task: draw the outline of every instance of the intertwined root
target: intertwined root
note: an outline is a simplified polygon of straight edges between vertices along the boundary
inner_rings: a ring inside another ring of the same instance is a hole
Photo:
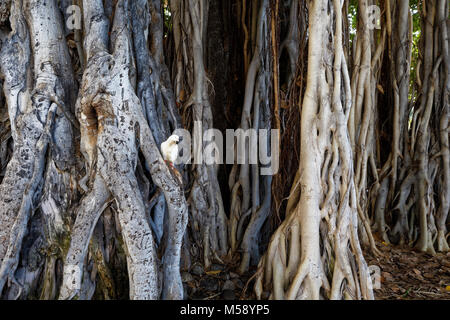
[[[88,51],[88,64],[83,76],[82,86],[79,99],[82,136],[89,133],[86,110],[95,110],[98,128],[95,139],[82,139],[82,147],[89,163],[93,160],[91,154],[96,156],[97,168],[93,173],[94,181],[92,189],[81,203],[74,229],[81,232],[74,232],[65,262],[63,284],[59,299],[70,299],[81,290],[83,266],[91,236],[98,219],[105,208],[105,204],[110,197],[116,202],[120,225],[126,249],[131,299],[158,299],[161,295],[165,299],[183,299],[183,290],[180,272],[180,258],[182,241],[187,222],[187,205],[180,182],[172,175],[161,155],[148,122],[144,115],[141,102],[135,93],[128,73],[122,71],[130,69],[132,54],[128,45],[131,35],[128,28],[130,21],[128,14],[129,2],[124,0],[117,3],[112,31],[114,35],[111,56],[108,52],[106,43],[102,43],[99,39],[104,39],[107,31],[105,19],[93,19],[90,31],[87,35],[87,43],[93,51]],[[147,165],[152,181],[164,196],[167,206],[167,239],[163,252],[164,256],[163,275],[158,268],[159,258],[157,254],[152,230],[147,220],[145,198],[139,187],[135,171],[137,164],[139,151],[143,156],[143,163]],[[105,16],[100,2],[84,2],[87,17]]]
[[[431,0],[419,6],[422,22],[422,28],[418,48],[421,53],[417,62],[416,83],[413,88],[415,99],[410,98],[410,85],[411,49],[413,45],[412,30],[410,26],[411,12],[409,2],[386,2],[384,10],[386,11],[386,27],[389,31],[387,39],[391,73],[386,84],[393,101],[393,113],[387,119],[392,122],[391,152],[379,173],[380,181],[375,191],[376,199],[374,217],[377,231],[382,239],[388,243],[390,239],[396,243],[414,245],[418,250],[432,254],[437,251],[449,251],[448,243],[445,237],[447,220],[450,204],[450,193],[448,115],[449,82],[448,35],[448,0]],[[393,226],[389,226],[386,217],[388,213],[392,213]]]
[[[170,4],[173,21],[174,44],[176,53],[175,62],[177,73],[174,86],[175,94],[178,98],[178,102],[183,104],[183,108],[189,115],[182,115],[186,119],[192,116],[192,121],[185,120],[184,127],[196,127],[198,131],[194,130],[193,143],[193,150],[194,158],[203,154],[206,146],[202,146],[203,136],[206,131],[213,128],[213,116],[208,89],[210,81],[205,70],[204,52],[205,36],[204,28],[208,19],[208,1],[202,0],[189,1],[183,0],[172,0]],[[215,261],[221,261],[228,251],[227,227],[227,219],[224,208],[217,175],[218,168],[214,165],[203,163],[193,165],[192,185],[189,192],[189,200],[192,220],[190,224],[194,240],[203,251],[203,263],[207,268]],[[190,96],[185,103],[181,97]]]
[[[323,219],[305,214],[302,215],[297,207],[294,213],[285,220],[272,237],[267,253],[260,262],[256,278],[255,291],[258,299],[263,299],[268,297],[267,292],[272,292],[268,298],[278,300],[283,299],[373,299],[372,285],[367,265],[364,260],[357,235],[357,220],[355,216],[340,217],[332,219]],[[306,220],[321,220],[317,230],[305,230],[301,225],[311,225],[311,221]]]
[[[301,114],[301,137],[299,170],[292,189],[285,222],[278,229],[271,240],[268,251],[260,264],[255,289],[258,298],[265,298],[264,290],[272,291],[271,299],[373,299],[371,279],[359,244],[358,229],[357,191],[354,182],[352,150],[347,127],[351,106],[351,86],[342,45],[342,3],[337,0],[333,1],[334,7],[330,7],[327,0],[310,1],[309,13],[310,31],[308,66],[308,81]],[[323,47],[323,39],[331,39],[328,47]],[[327,29],[327,23],[335,26],[335,30]],[[328,60],[329,66],[322,62]]]

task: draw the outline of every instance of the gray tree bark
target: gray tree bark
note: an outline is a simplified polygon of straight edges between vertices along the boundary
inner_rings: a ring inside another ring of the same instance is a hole
[[[148,35],[149,13],[147,2],[118,1],[114,9],[111,2],[83,1],[83,54],[86,59],[78,95],[68,46],[64,34],[63,20],[56,1],[17,0],[12,3],[10,19],[13,31],[4,38],[1,58],[14,151],[2,183],[0,242],[0,292],[7,286],[6,297],[34,295],[40,288],[46,298],[56,298],[57,291],[60,299],[90,299],[96,290],[95,273],[101,273],[100,278],[110,279],[110,271],[104,268],[106,256],[111,255],[96,236],[92,249],[89,245],[100,216],[110,205],[114,210],[124,242],[123,247],[126,253],[131,299],[183,299],[183,290],[180,274],[181,246],[187,222],[187,205],[182,186],[170,166],[165,163],[159,151],[159,142],[168,137],[169,131],[180,125],[173,95],[158,38],[162,38],[162,22],[152,21],[153,50],[145,50]],[[167,205],[155,207],[153,216],[149,217],[151,196],[158,188]],[[161,224],[161,215],[166,221],[166,240],[163,244],[151,226]],[[36,256],[28,256],[29,264],[22,262],[23,270],[18,270],[22,247]],[[93,271],[88,254],[93,250],[101,253]],[[38,252],[50,249],[57,246],[55,257],[42,258]],[[45,259],[45,284],[33,284],[44,270]],[[55,267],[55,259],[61,259],[64,266],[63,274]],[[161,17],[160,5],[152,7],[152,12]],[[107,15],[109,7],[115,14],[112,22]],[[55,288],[55,277],[62,281],[61,288]],[[84,177],[76,173],[77,167],[84,171]],[[75,221],[70,220],[73,209]],[[29,244],[30,232],[34,242]],[[161,252],[162,258],[158,258],[157,249]]]

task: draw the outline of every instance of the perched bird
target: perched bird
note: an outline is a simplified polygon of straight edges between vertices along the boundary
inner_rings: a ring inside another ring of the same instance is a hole
[[[169,170],[173,176],[177,179],[180,185],[183,186],[183,180],[181,175],[177,169],[173,165],[176,160],[178,156],[179,151],[177,143],[180,141],[179,136],[175,135],[171,135],[169,139],[161,144],[161,149],[162,155],[166,163],[168,164]]]
[[[173,135],[169,137],[167,141],[163,142],[161,145],[161,150],[163,158],[168,162],[173,165],[173,164],[176,160],[178,156],[178,147],[177,143],[179,142],[179,136],[175,135]]]

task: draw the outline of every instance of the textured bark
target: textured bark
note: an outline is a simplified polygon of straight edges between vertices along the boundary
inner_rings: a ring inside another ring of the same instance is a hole
[[[60,221],[64,219],[71,199],[70,193],[65,194],[45,195],[47,191],[56,188],[70,190],[73,149],[72,140],[73,126],[66,115],[70,113],[74,103],[73,93],[76,89],[67,48],[62,32],[62,20],[55,3],[51,2],[48,6],[39,1],[14,1],[11,10],[12,31],[2,46],[2,72],[5,76],[5,95],[7,99],[12,137],[14,141],[14,152],[6,170],[5,176],[0,187],[2,194],[0,198],[0,217],[1,221],[0,234],[0,292],[4,287],[6,282],[12,282],[22,287],[23,277],[37,277],[44,261],[36,252],[52,243],[52,234],[64,231]],[[37,227],[43,233],[34,239],[36,245],[34,254],[35,265],[25,265],[21,280],[16,280],[15,272],[19,263],[20,253],[29,222],[35,212],[38,198],[41,198],[41,217]],[[26,294],[29,288],[12,287],[11,292],[19,290],[18,295],[24,289]]]
[[[391,242],[415,246],[419,249],[433,254],[437,251],[448,251],[448,242],[446,238],[448,210],[448,129],[444,129],[448,124],[448,48],[447,31],[448,4],[440,1],[429,1],[420,6],[422,19],[421,40],[419,46],[418,74],[413,92],[414,99],[410,99],[410,72],[412,41],[412,20],[408,2],[387,2],[386,4],[386,17],[388,37],[388,54],[391,71],[386,92],[393,103],[392,116],[386,119],[392,123],[392,138],[391,151],[379,174],[381,186],[378,190],[374,214],[376,229],[385,242]]]
[[[376,241],[408,244],[431,254],[449,250],[448,237],[450,198],[449,101],[450,79],[448,0],[420,1],[421,28],[416,83],[411,84],[413,30],[412,1],[340,0],[229,0],[0,0],[0,247],[0,299],[186,299],[180,272],[202,263],[205,270],[218,263],[246,275],[259,265],[251,283],[258,299],[373,299],[372,284],[360,245],[377,254]],[[207,164],[201,155],[214,149],[204,134],[215,127],[225,134],[226,129],[264,130],[269,134],[247,137],[255,148],[239,162],[237,149],[234,165]],[[191,163],[175,164],[161,156],[160,144],[183,127],[192,133],[193,151]],[[257,160],[264,152],[279,157],[280,171],[272,175],[264,175],[268,165]],[[382,5],[381,29],[371,29],[370,5]],[[358,6],[356,36],[350,40],[349,7]],[[82,18],[80,29],[73,29],[69,22]],[[279,129],[280,136],[270,134],[270,129]]]
[[[187,207],[181,187],[162,159],[144,114],[140,101],[134,91],[128,70],[132,67],[132,50],[130,43],[128,8],[128,1],[122,1],[117,4],[112,32],[112,47],[114,48],[112,56],[106,51],[107,42],[100,39],[106,39],[106,19],[99,20],[95,17],[103,15],[101,3],[84,3],[85,17],[93,17],[85,22],[88,33],[86,44],[87,67],[84,73],[79,115],[85,137],[83,148],[92,169],[96,156],[96,171],[94,179],[102,179],[107,188],[116,202],[122,230],[126,246],[130,285],[130,297],[134,299],[157,299],[159,295],[157,255],[151,227],[145,215],[146,207],[134,172],[138,158],[138,144],[144,157],[154,184],[164,193],[168,205],[169,235],[164,254],[163,297],[170,299],[181,299],[183,295],[179,267],[181,244],[187,221]],[[69,289],[73,283],[73,264],[67,260],[78,254],[81,243],[72,241],[66,260],[64,283],[60,298],[71,298],[74,293]],[[89,129],[89,124],[87,120],[92,120],[97,126],[92,133]],[[83,239],[85,248],[90,236]],[[77,261],[83,261],[84,257],[82,252]],[[74,225],[86,223],[77,220]],[[98,119],[92,119],[92,115],[96,115]],[[146,105],[146,110],[153,107]],[[92,192],[96,192],[96,184],[94,188]],[[79,277],[74,282],[81,281]],[[96,86],[91,86],[94,81]]]
[[[268,250],[260,263],[255,289],[258,298],[264,297],[264,291],[269,291],[271,299],[317,299],[321,298],[338,299],[342,298],[365,299],[373,299],[372,286],[366,263],[362,254],[358,238],[357,195],[354,184],[352,151],[347,128],[347,122],[352,105],[349,75],[343,50],[342,31],[342,2],[331,1],[309,1],[309,42],[307,86],[301,112],[301,137],[299,170],[294,185],[298,183],[300,190],[298,201],[286,215],[286,219],[272,237]]]
[[[133,39],[131,21],[148,23],[129,1],[119,1],[115,8],[110,42],[108,32],[110,21],[106,15],[109,3],[104,7],[102,1],[83,2],[84,30],[85,37],[83,43],[86,63],[75,108],[76,89],[69,53],[63,32],[62,20],[55,0],[45,1],[14,1],[11,18],[14,28],[2,49],[2,71],[6,76],[5,96],[10,100],[8,107],[15,149],[1,186],[5,192],[1,198],[2,206],[0,292],[9,281],[11,294],[21,285],[14,274],[19,263],[19,256],[23,241],[28,231],[27,224],[39,200],[41,230],[35,241],[47,242],[35,251],[54,244],[62,249],[57,255],[64,257],[64,272],[59,295],[61,299],[77,298],[88,299],[95,293],[95,284],[86,275],[87,270],[86,259],[88,251],[100,252],[100,258],[95,259],[104,285],[110,277],[110,271],[104,268],[104,248],[99,248],[98,236],[94,238],[96,245],[89,250],[89,243],[100,216],[112,202],[116,209],[127,257],[131,299],[158,299],[162,290],[162,297],[168,299],[181,299],[183,295],[180,273],[180,251],[187,220],[187,206],[182,187],[174,174],[162,159],[153,135],[165,140],[169,128],[176,128],[179,124],[174,101],[162,61],[162,54],[158,49],[137,51],[138,63],[134,61],[133,40],[137,38],[135,48],[139,48],[147,42],[140,37],[145,30],[136,28]],[[149,195],[139,184],[146,176],[137,178],[136,170],[142,160],[155,187],[161,190],[167,205],[167,241],[161,249],[164,263],[159,276],[159,260],[153,234],[147,216]],[[73,132],[78,126],[81,134],[80,148],[85,160],[85,176],[77,182],[71,175],[74,156],[74,141]],[[75,210],[76,219],[71,230],[70,245],[67,247],[68,214],[71,197],[78,196],[74,183],[84,191],[85,195]],[[163,126],[150,129],[145,115],[154,115],[159,111],[173,115],[169,122],[147,120]],[[134,65],[138,66],[139,92],[157,92],[160,97],[136,95],[134,85]],[[54,283],[55,259],[49,256],[46,266],[46,279]],[[44,285],[42,296],[50,298],[55,297],[55,284]],[[160,63],[150,79],[142,70],[156,60]],[[38,277],[41,271],[35,270],[32,276]],[[28,65],[33,54],[34,66]],[[37,267],[43,269],[43,260]],[[56,240],[63,233],[63,240]],[[144,161],[138,157],[141,151]],[[26,8],[23,16],[20,9]]]
[[[415,143],[410,147],[414,150],[413,158],[418,164],[418,170],[415,183],[417,214],[419,222],[420,235],[416,245],[419,250],[435,254],[435,247],[440,251],[450,251],[446,238],[446,227],[444,222],[447,218],[449,205],[448,190],[448,128],[443,127],[448,120],[449,106],[448,101],[450,84],[448,74],[449,57],[448,50],[448,26],[446,22],[448,18],[448,3],[444,1],[431,1],[424,4],[422,13],[424,29],[422,43],[424,53],[422,62],[423,66],[419,90],[419,106],[416,112],[416,121],[411,139]],[[441,196],[435,199],[433,189],[437,191]],[[436,151],[435,145],[440,146]],[[435,36],[440,33],[440,37]]]
[[[203,252],[202,259],[206,267],[210,266],[213,259],[220,262],[228,250],[227,230],[226,217],[220,188],[217,178],[217,164],[206,164],[203,160],[203,153],[206,147],[203,143],[204,134],[206,130],[213,128],[213,117],[208,87],[210,82],[207,76],[205,68],[206,32],[209,4],[208,0],[185,1],[181,0],[170,1],[173,18],[173,28],[176,54],[174,64],[176,68],[176,75],[174,88],[178,103],[182,105],[185,127],[193,129],[193,157],[199,162],[193,164],[193,174],[189,197],[191,222],[190,227],[194,241]]]
[[[396,207],[392,205],[407,176],[407,172],[403,169],[411,165],[411,158],[407,151],[408,129],[408,122],[410,110],[409,97],[410,73],[412,42],[411,15],[408,3],[404,2],[393,2],[387,1],[385,5],[386,15],[386,25],[388,37],[387,50],[390,66],[389,87],[385,90],[393,103],[392,120],[392,135],[391,152],[379,175],[382,186],[388,184],[388,188],[379,188],[378,197],[375,209],[377,231],[386,243],[390,242],[387,231],[388,227],[384,221],[384,216],[388,210],[393,210],[397,215],[397,224],[389,235],[398,237],[400,242],[406,243],[409,230],[407,220],[407,212],[401,203]]]
[[[353,54],[353,73],[351,81],[353,107],[350,113],[348,126],[355,162],[355,185],[359,200],[357,205],[363,242],[369,245],[373,252],[377,251],[370,227],[370,222],[368,214],[370,195],[368,191],[369,185],[373,185],[372,194],[377,194],[380,185],[376,164],[375,123],[377,119],[376,107],[380,67],[383,57],[386,35],[386,27],[382,31],[377,44],[374,39],[374,33],[369,27],[369,0],[358,1],[358,25]]]

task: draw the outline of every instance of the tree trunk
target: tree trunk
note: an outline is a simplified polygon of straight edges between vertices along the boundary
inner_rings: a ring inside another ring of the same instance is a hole
[[[378,255],[377,242],[409,245],[431,254],[449,251],[448,237],[450,198],[449,101],[450,77],[448,1],[243,0],[0,0],[0,269],[0,299],[188,299],[181,275],[200,263],[206,271],[215,264],[247,276],[258,266],[253,282],[255,296],[260,299],[373,299],[372,284],[361,247]],[[172,134],[181,135],[182,150],[173,164],[159,148]],[[373,28],[373,5],[381,5],[380,29]],[[234,145],[221,151],[223,135]]]
[[[21,104],[8,104],[15,148],[1,187],[8,188],[0,199],[6,205],[2,205],[1,249],[2,265],[0,273],[1,290],[7,281],[22,286],[14,274],[19,262],[19,255],[32,213],[40,209],[40,219],[49,225],[38,226],[34,250],[48,250],[50,246],[60,247],[56,255],[64,260],[64,270],[59,295],[60,299],[91,298],[96,287],[86,275],[89,267],[86,262],[90,239],[100,216],[108,206],[112,206],[118,218],[127,259],[131,299],[157,299],[161,296],[168,299],[181,299],[183,295],[180,273],[180,251],[187,220],[187,206],[182,187],[161,156],[154,135],[160,140],[167,137],[168,130],[164,131],[164,122],[151,118],[161,112],[172,114],[171,124],[178,125],[173,100],[162,63],[162,54],[154,45],[151,52],[140,47],[147,42],[145,28],[148,19],[147,2],[119,1],[115,6],[110,39],[108,33],[110,21],[106,14],[107,6],[99,0],[83,2],[84,32],[83,46],[86,63],[76,104],[74,97],[76,90],[67,46],[62,33],[62,20],[55,1],[14,1],[12,11],[13,28],[8,45],[2,47],[3,73],[11,76],[5,81],[6,95]],[[156,242],[152,225],[158,225],[157,212],[148,220],[151,193],[148,187],[150,179],[152,187],[160,189],[167,202],[167,242],[159,245],[164,263],[160,276]],[[70,204],[77,216],[73,226],[61,225]],[[85,177],[78,180],[71,166],[74,158],[80,166],[84,164]],[[55,241],[46,233],[46,229],[60,233],[71,230],[70,245],[66,235]],[[83,158],[76,151],[72,125],[80,130],[79,148]],[[46,270],[46,277],[61,279],[60,271],[54,269],[54,261],[49,265],[55,270]],[[99,249],[103,259],[113,254],[103,248]],[[29,56],[33,55],[34,66],[27,71]],[[33,273],[36,278],[41,272],[43,261]],[[71,198],[80,199],[76,186],[82,189],[81,200],[71,202]],[[157,30],[153,24],[153,39],[159,36]],[[149,79],[147,71],[153,64],[153,72]],[[159,123],[159,127],[150,128],[148,123]],[[17,8],[26,7],[24,17]],[[35,78],[28,82],[28,74],[35,74]],[[97,265],[98,273],[107,271]],[[63,188],[59,193],[54,193],[54,188]],[[26,294],[38,288],[27,288]],[[17,60],[24,62],[14,68]],[[52,288],[50,298],[56,294]],[[138,26],[133,29],[131,20]],[[72,113],[76,114],[78,121],[73,118]],[[18,174],[24,180],[17,180]]]
[[[301,112],[301,123],[300,162],[297,177],[300,190],[300,197],[290,212],[287,212],[285,220],[272,237],[267,253],[260,263],[260,268],[255,287],[258,298],[263,297],[264,290],[270,291],[272,299],[316,299],[323,298],[338,299],[342,297],[358,299],[373,299],[372,286],[366,263],[362,254],[358,238],[357,196],[354,183],[352,154],[347,125],[349,114],[352,106],[351,99],[350,80],[343,50],[342,31],[342,5],[340,1],[309,1],[309,34],[308,73],[307,86]],[[327,46],[323,45],[326,40]]]

